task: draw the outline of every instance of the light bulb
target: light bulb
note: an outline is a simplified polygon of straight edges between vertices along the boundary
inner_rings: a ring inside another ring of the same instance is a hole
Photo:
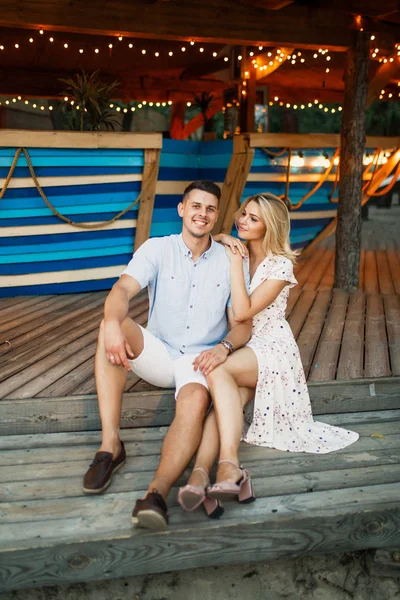
[[[129,43],[129,48],[132,49],[133,48],[133,44],[131,43]]]
[[[183,46],[181,49],[182,52],[185,52],[186,50],[185,46],[184,48]]]
[[[50,42],[54,42],[54,38],[52,37],[50,37],[49,40]]]
[[[122,36],[118,36],[118,40],[121,41],[123,40],[123,37]]]
[[[134,112],[136,110],[135,107],[131,107],[131,111]]]
[[[224,57],[224,61],[227,62],[228,62],[229,58],[228,57]]]
[[[64,48],[67,49],[68,47],[68,43],[64,43]]]
[[[201,53],[204,52],[204,48],[201,47],[199,50]]]
[[[146,50],[144,49],[142,49],[142,54],[145,55],[146,54]]]
[[[33,38],[29,38],[29,42],[32,43],[33,43],[34,39],[33,41]]]
[[[41,28],[39,31],[39,34],[43,35],[44,33],[44,32]]]

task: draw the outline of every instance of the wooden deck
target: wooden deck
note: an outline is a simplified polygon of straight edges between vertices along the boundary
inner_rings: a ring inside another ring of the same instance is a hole
[[[308,380],[314,415],[320,420],[359,431],[360,440],[348,448],[329,455],[291,454],[242,444],[241,459],[253,476],[258,501],[248,506],[230,502],[221,521],[208,520],[201,510],[185,514],[176,503],[176,487],[169,497],[171,520],[168,532],[156,533],[131,528],[130,514],[136,499],[142,496],[158,462],[162,439],[174,413],[173,390],[159,390],[132,376],[128,379],[122,414],[122,438],[126,444],[128,458],[126,466],[117,474],[110,489],[101,498],[82,495],[81,479],[98,446],[100,425],[93,375],[93,357],[105,293],[7,299],[0,300],[0,353],[0,508],[0,593],[14,589],[95,580],[204,566],[241,563],[308,554],[375,548],[400,547],[400,318],[399,292],[400,256],[396,240],[385,238],[378,248],[364,248],[361,269],[361,289],[352,295],[333,289],[333,251],[330,240],[296,268],[299,285],[289,296],[288,318],[299,345]],[[130,315],[144,325],[147,317],[147,297],[142,295],[131,303]],[[175,487],[187,479],[187,471]]]
[[[334,249],[320,247],[309,259],[300,261],[295,273],[300,284],[290,292],[288,307],[288,319],[299,346],[305,371],[309,382],[356,379],[374,377],[400,376],[400,250],[363,250],[361,269],[361,289],[352,295],[333,288]],[[17,399],[82,395],[95,393],[93,366],[98,325],[101,319],[106,291],[85,294],[9,298],[0,300],[0,350],[2,354],[0,370],[0,399]],[[142,295],[131,303],[130,315],[142,324],[146,323],[148,305],[146,295]],[[131,374],[125,391],[140,391],[153,388]]]

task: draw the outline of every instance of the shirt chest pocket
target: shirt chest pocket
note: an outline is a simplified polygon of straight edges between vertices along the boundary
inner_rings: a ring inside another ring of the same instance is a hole
[[[230,291],[229,283],[221,278],[217,280],[213,279],[205,281],[201,291],[201,301],[206,306],[209,313],[221,315],[221,316],[225,313],[228,299],[229,299]]]
[[[157,299],[163,302],[168,311],[176,312],[181,311],[187,305],[188,295],[188,281],[181,275],[172,274],[166,274],[158,278],[157,287]]]

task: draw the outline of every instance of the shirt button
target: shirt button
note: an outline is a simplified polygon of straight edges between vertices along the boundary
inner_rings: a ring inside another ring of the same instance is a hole
[[[193,305],[190,305],[191,310],[193,307]]]
[[[187,326],[186,329],[190,329],[190,326]]]
[[[194,266],[195,267],[198,265],[195,263]]]
[[[186,348],[185,344],[184,346],[183,344],[182,348]]]
[[[195,284],[193,284],[192,286],[194,289],[195,285]]]

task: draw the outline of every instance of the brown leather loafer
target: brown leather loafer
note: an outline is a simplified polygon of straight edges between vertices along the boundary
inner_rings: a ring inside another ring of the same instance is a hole
[[[126,461],[126,454],[124,444],[121,440],[121,449],[119,455],[113,460],[112,453],[102,451],[96,453],[94,459],[84,477],[83,482],[83,492],[87,494],[101,494],[111,483],[113,473],[122,467]]]
[[[168,519],[167,506],[163,497],[155,489],[153,492],[149,493],[145,498],[137,500],[132,514],[132,523],[136,526],[154,530],[163,530],[167,529],[168,523]]]

